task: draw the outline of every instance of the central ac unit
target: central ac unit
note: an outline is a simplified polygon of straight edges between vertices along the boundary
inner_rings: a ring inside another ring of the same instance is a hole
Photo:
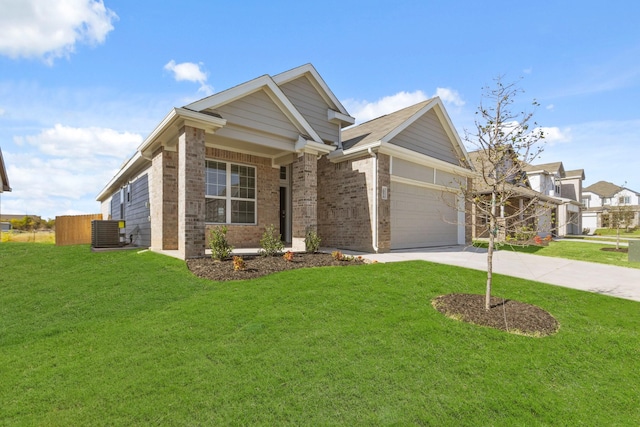
[[[114,220],[91,220],[92,230],[92,248],[109,248],[121,246],[120,237],[120,221]]]

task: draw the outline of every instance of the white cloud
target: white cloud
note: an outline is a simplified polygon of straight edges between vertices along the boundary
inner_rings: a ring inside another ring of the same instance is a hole
[[[121,133],[112,129],[95,127],[77,128],[57,124],[52,128],[43,130],[40,134],[24,137],[25,141],[31,145],[36,146],[43,154],[60,157],[66,157],[72,155],[73,160],[92,158],[99,156],[122,158],[130,155],[133,151],[142,141],[142,135],[126,132]]]
[[[366,100],[362,101],[352,99],[348,99],[342,102],[345,107],[356,120],[357,123],[365,122],[394,112],[426,100],[436,96],[440,97],[446,106],[459,108],[465,105],[465,102],[457,91],[449,88],[443,88],[437,87],[435,95],[429,96],[420,90],[409,92],[402,91],[390,96],[386,96],[376,101],[371,102]]]
[[[457,107],[463,107],[466,103],[461,97],[457,91],[449,88],[443,88],[437,87],[435,96],[440,97],[445,104],[450,105]]]
[[[0,109],[0,117],[5,115],[6,111],[5,109],[1,108]]]
[[[430,98],[423,92],[418,90],[414,92],[400,92],[394,95],[384,97],[377,101],[372,102],[366,101],[361,101],[350,99],[342,102],[345,107],[356,120],[357,123],[365,122],[373,119],[396,111],[423,101]]]
[[[123,159],[127,159],[142,141],[142,135],[126,132],[119,132],[113,129],[92,127],[86,128],[76,128],[57,124],[52,128],[46,129],[38,134],[13,138],[15,143],[22,142],[22,148],[18,153],[10,151],[4,154],[12,189],[3,200],[3,211],[13,213],[27,212],[46,217],[53,217],[57,215],[96,212],[99,208],[95,198],[97,194],[120,167]]]
[[[558,143],[567,143],[572,141],[572,135],[571,128],[567,127],[562,129],[558,127],[539,127],[534,130],[534,132],[542,132],[544,136],[544,142],[545,142],[551,145]]]
[[[553,111],[555,109],[555,105],[554,104],[550,104],[545,107],[545,108],[550,111]]]
[[[66,57],[75,50],[76,44],[83,43],[92,45],[103,43],[108,33],[113,30],[113,22],[118,19],[116,14],[105,7],[102,0],[2,0],[2,12],[0,16],[0,54],[15,58],[23,57],[28,58],[41,58],[51,65],[56,58]]]
[[[177,64],[173,59],[164,66],[164,69],[172,72],[175,80],[178,81],[186,81],[199,83],[201,87],[197,90],[207,96],[213,94],[213,88],[207,84],[208,74],[201,69],[202,63],[199,64],[187,62]]]

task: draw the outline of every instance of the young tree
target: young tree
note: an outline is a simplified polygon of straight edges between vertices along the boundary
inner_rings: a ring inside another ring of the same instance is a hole
[[[498,76],[495,80],[495,87],[484,89],[483,98],[476,113],[475,128],[474,132],[465,131],[465,141],[471,146],[477,147],[477,151],[473,153],[472,159],[477,175],[472,186],[461,186],[466,205],[472,208],[464,210],[472,219],[472,227],[479,225],[477,219],[482,218],[488,228],[487,275],[486,288],[485,309],[489,311],[492,284],[493,256],[498,233],[504,236],[524,231],[534,232],[536,223],[543,212],[550,212],[545,206],[540,194],[529,188],[524,168],[539,156],[543,149],[541,142],[545,136],[532,119],[534,113],[526,112],[515,113],[511,111],[516,95],[523,91],[514,83],[503,84],[502,78]],[[538,105],[534,100],[533,107]]]
[[[609,226],[616,229],[616,250],[620,250],[620,228],[626,228],[632,224],[635,214],[635,213],[631,205],[620,204],[610,209],[609,218]]]

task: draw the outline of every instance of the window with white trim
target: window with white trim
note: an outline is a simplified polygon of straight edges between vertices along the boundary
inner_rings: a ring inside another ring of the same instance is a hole
[[[256,220],[256,171],[254,167],[235,164],[211,160],[206,160],[205,165],[205,177],[206,181],[205,198],[205,221],[211,223],[246,224],[255,224]]]

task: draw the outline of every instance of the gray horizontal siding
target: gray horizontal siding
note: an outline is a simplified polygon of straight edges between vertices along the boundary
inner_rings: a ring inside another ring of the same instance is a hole
[[[216,110],[228,122],[276,135],[282,136],[295,141],[300,133],[291,122],[264,91],[259,91],[221,107]]]
[[[330,142],[337,142],[339,139],[339,126],[328,121],[328,112],[329,106],[306,77],[302,77],[289,82],[281,86],[283,92],[323,140]]]
[[[121,189],[114,193],[111,200],[111,219],[116,220],[125,220],[126,224],[125,233],[127,244],[133,239],[133,244],[143,247],[149,247],[151,244],[151,224],[149,220],[150,213],[148,175],[144,174],[135,181],[131,183],[131,197],[128,203],[126,199],[126,190],[124,203],[121,204]],[[124,215],[120,215],[123,210]]]
[[[457,165],[459,165],[460,161],[456,154],[451,141],[447,135],[436,114],[434,111],[429,111],[394,138],[391,143],[417,152],[425,155]]]

